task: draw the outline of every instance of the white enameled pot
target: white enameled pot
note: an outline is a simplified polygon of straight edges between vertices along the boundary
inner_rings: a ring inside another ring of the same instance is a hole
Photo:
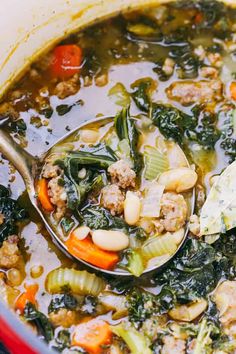
[[[9,87],[19,76],[23,74],[28,65],[39,55],[68,34],[95,22],[114,15],[119,12],[140,7],[149,7],[170,2],[170,0],[1,0],[0,17],[0,99]],[[43,353],[45,354],[50,351],[22,324],[16,318],[13,313],[4,306],[0,300],[0,341],[4,341],[10,350],[12,354],[30,354]],[[236,0],[220,0],[231,6],[236,6]]]

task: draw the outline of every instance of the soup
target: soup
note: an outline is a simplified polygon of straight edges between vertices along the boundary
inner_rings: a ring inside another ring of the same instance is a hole
[[[234,159],[236,151],[235,135],[236,99],[235,62],[235,11],[216,1],[177,3],[126,13],[90,27],[65,39],[49,52],[40,57],[6,94],[0,105],[2,128],[30,153],[39,156],[48,151],[38,176],[37,197],[46,217],[59,233],[71,254],[76,256],[80,246],[84,241],[95,244],[96,250],[116,257],[107,267],[113,270],[128,270],[134,277],[123,278],[93,272],[90,268],[64,255],[53,243],[36,212],[32,208],[25,192],[22,180],[11,164],[2,156],[0,175],[0,268],[1,298],[33,332],[59,352],[96,353],[233,353],[236,347],[235,340],[235,229],[218,235],[204,237],[200,235],[199,215],[212,185],[218,176]],[[155,265],[161,265],[175,253],[184,236],[174,234],[186,228],[189,218],[190,222],[187,239],[180,251],[162,271],[139,277],[146,270]],[[176,183],[169,189],[166,185],[169,173],[177,169],[187,171],[198,178],[182,191],[176,187],[187,182],[186,175],[179,174]],[[88,259],[88,248],[85,244],[81,258],[103,269],[106,257],[98,264],[94,255]],[[167,195],[172,198],[170,208],[164,213],[162,208]],[[194,186],[196,194],[194,212],[191,216],[191,197]],[[68,134],[86,121],[92,121],[76,134]],[[175,225],[163,224],[170,212]],[[120,237],[123,243],[111,247],[110,241]],[[125,180],[120,177],[120,168],[128,172]],[[123,210],[130,202],[132,217]],[[58,139],[67,134],[67,138],[51,149]],[[158,241],[167,235],[168,239],[164,245]],[[105,248],[101,239],[108,232]],[[127,125],[134,130],[127,136]],[[176,197],[183,204],[176,207]],[[147,199],[151,187],[151,204]],[[114,220],[121,226],[111,227]],[[149,208],[145,215],[145,200]],[[115,202],[111,201],[111,194],[115,195]],[[136,203],[138,212],[133,217]]]
[[[127,270],[135,276],[139,276],[145,271],[161,265],[174,255],[184,239],[186,223],[191,213],[191,192],[197,180],[197,174],[188,166],[188,162],[182,150],[174,142],[164,139],[150,121],[147,128],[141,119],[133,120],[127,108],[119,112],[115,118],[98,120],[73,133],[62,142],[54,146],[45,159],[41,175],[37,183],[38,187],[38,198],[42,208],[55,232],[60,233],[60,237],[68,249],[69,253],[99,268],[107,270]]]

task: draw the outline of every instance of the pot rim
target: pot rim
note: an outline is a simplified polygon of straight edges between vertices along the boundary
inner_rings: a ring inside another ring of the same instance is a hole
[[[17,317],[5,304],[0,301],[0,339],[7,349],[9,349],[12,354],[24,353],[25,354],[52,354],[56,352],[51,349],[34,334],[25,324],[20,321]]]

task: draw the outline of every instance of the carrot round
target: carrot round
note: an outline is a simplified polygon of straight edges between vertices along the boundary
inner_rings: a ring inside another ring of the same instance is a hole
[[[24,310],[27,303],[29,302],[35,305],[37,304],[35,297],[36,294],[38,290],[38,284],[32,284],[30,285],[25,285],[25,287],[26,291],[21,294],[17,299],[15,305],[15,309],[20,311],[22,315],[24,312]]]
[[[70,254],[98,267],[104,269],[112,269],[116,265],[119,260],[118,253],[114,252],[105,251],[96,246],[89,237],[83,240],[79,240],[73,232],[72,232],[69,238],[65,243]]]
[[[112,333],[109,325],[105,321],[98,319],[93,319],[89,321],[78,325],[77,325],[72,335],[72,346],[79,346],[86,350],[90,354],[98,354],[102,352],[102,346],[110,343],[111,341]]]
[[[48,211],[49,212],[53,211],[54,209],[53,205],[50,200],[48,193],[48,184],[46,179],[44,178],[43,178],[39,180],[37,185],[38,193],[38,198],[44,210]]]
[[[231,98],[234,100],[236,100],[236,82],[232,82],[230,85],[230,90]]]
[[[68,78],[79,72],[82,61],[82,51],[80,47],[76,45],[72,44],[68,45],[61,45],[56,47],[53,52],[53,58],[51,66],[51,72],[52,76],[64,79]]]
[[[195,17],[194,19],[194,23],[197,24],[199,24],[203,21],[204,17],[202,12],[198,12]]]

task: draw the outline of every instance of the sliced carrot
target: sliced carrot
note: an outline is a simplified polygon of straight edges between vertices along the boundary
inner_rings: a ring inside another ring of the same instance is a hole
[[[52,76],[64,79],[68,78],[79,72],[82,61],[82,51],[80,47],[76,45],[72,44],[70,45],[64,45],[58,46],[54,49],[53,54],[53,58],[51,66],[51,72]]]
[[[79,346],[86,350],[90,354],[97,354],[101,353],[103,349],[102,346],[110,344],[111,340],[112,334],[110,327],[106,322],[100,319],[94,319],[87,322],[77,325],[72,335],[72,346]]]
[[[202,12],[198,12],[195,17],[194,20],[195,24],[200,24],[203,20],[204,17]]]
[[[69,238],[65,243],[68,249],[69,253],[79,258],[100,268],[105,269],[112,269],[116,265],[119,260],[119,255],[115,252],[105,251],[96,246],[89,237],[83,240],[79,240],[73,232],[72,232]]]
[[[234,100],[236,100],[236,82],[232,82],[230,85],[230,90],[231,98]]]
[[[27,303],[29,302],[35,305],[37,304],[37,302],[35,298],[35,296],[38,290],[38,284],[33,284],[29,285],[25,285],[25,287],[26,291],[21,294],[17,299],[15,305],[15,309],[20,311],[22,315],[24,312],[24,310]]]
[[[43,178],[39,180],[37,186],[38,194],[38,198],[43,208],[44,209],[49,212],[53,211],[54,209],[54,208],[50,200],[48,193],[48,183],[46,179],[44,178]]]

